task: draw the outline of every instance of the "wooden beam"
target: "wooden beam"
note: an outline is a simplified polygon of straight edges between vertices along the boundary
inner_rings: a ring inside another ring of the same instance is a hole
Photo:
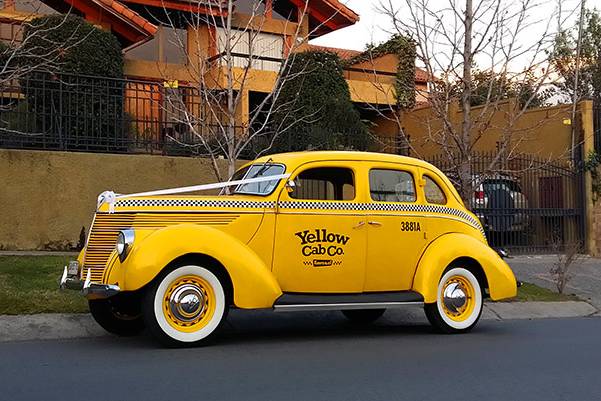
[[[192,3],[186,3],[175,0],[127,0],[128,3],[132,3],[156,7],[161,8],[192,12],[197,13],[218,16],[225,16],[227,13],[227,11],[220,8],[216,7],[209,6],[209,7],[199,4],[195,5]]]
[[[333,18],[326,17],[313,7],[307,6],[306,9],[307,14],[315,17],[319,22],[319,23],[324,25],[333,30],[337,30],[345,26],[334,22]],[[299,15],[297,19],[300,19],[301,14],[305,9],[305,4],[303,0],[291,0],[292,3],[297,6],[299,11]]]

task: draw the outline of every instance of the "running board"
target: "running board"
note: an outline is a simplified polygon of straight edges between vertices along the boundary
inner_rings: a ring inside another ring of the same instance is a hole
[[[357,294],[309,294],[285,293],[277,299],[274,305],[274,310],[278,312],[301,311],[329,310],[370,309],[381,309],[398,308],[410,305],[423,305],[423,297],[418,293],[411,291],[401,291],[399,292],[365,293]]]

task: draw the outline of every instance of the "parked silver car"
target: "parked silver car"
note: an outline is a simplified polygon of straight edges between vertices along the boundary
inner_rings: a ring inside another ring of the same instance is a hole
[[[485,230],[492,232],[521,232],[526,231],[529,225],[529,217],[525,210],[530,206],[528,200],[522,190],[518,180],[510,176],[500,174],[489,178],[485,178],[476,176],[474,181],[481,183],[475,188],[472,209],[480,219],[484,226]]]

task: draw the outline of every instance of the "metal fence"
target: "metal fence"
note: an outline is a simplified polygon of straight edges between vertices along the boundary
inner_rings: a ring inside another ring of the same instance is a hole
[[[197,133],[213,132],[218,129],[215,113],[209,113],[201,104],[197,88],[183,85],[146,80],[122,79],[64,74],[57,76],[39,73],[30,75],[0,88],[0,147],[99,152],[127,153],[192,154],[200,141],[192,132],[191,125]]]
[[[585,240],[582,173],[579,168],[574,168],[567,162],[551,162],[532,156],[524,156],[513,158],[492,166],[497,153],[477,153],[470,158],[473,195],[467,202],[484,226],[487,238],[491,246],[507,248],[514,253],[553,253],[562,252],[568,247],[581,247]],[[454,162],[442,157],[437,157],[430,161],[445,172],[455,183],[457,175]]]
[[[0,148],[56,150],[119,153],[142,153],[176,155],[207,155],[207,149],[201,144],[205,141],[209,142],[213,155],[226,150],[216,142],[219,136],[223,143],[224,113],[220,113],[220,102],[209,106],[201,97],[198,87],[179,82],[111,78],[65,74],[58,76],[42,73],[35,73],[0,87]],[[281,152],[299,150],[297,141],[290,138],[290,131],[273,142],[270,133],[252,136],[252,127],[235,126],[235,137],[240,138],[244,135],[250,135],[254,138],[244,149],[238,158],[253,159],[268,148]],[[341,139],[339,147],[366,150],[367,144],[350,134]],[[219,92],[210,97],[212,102],[219,102]],[[319,148],[321,144],[315,143],[313,147]],[[257,126],[262,127],[261,121],[257,121]]]

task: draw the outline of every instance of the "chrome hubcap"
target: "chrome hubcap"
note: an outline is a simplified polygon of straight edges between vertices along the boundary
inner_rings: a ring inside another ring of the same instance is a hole
[[[465,290],[460,283],[450,283],[445,289],[443,295],[443,301],[445,306],[450,312],[455,313],[460,313],[461,309],[466,305],[467,299]]]
[[[178,319],[185,322],[192,321],[202,313],[205,312],[207,300],[203,291],[197,286],[193,284],[184,284],[175,290],[171,295],[169,301],[169,307],[174,316]]]

